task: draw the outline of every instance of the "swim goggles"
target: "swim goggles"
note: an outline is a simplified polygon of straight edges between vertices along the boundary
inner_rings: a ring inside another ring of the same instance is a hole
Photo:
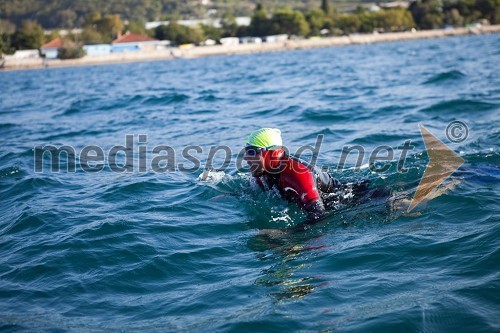
[[[248,156],[256,156],[256,155],[261,153],[266,150],[268,149],[264,148],[261,148],[253,146],[246,146],[245,149],[245,155]]]

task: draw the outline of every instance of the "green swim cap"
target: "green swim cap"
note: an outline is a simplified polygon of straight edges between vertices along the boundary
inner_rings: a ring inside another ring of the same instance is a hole
[[[246,144],[248,146],[254,146],[260,148],[264,148],[269,149],[274,147],[281,148],[282,144],[281,132],[279,129],[271,128],[262,128],[252,132],[247,139]]]

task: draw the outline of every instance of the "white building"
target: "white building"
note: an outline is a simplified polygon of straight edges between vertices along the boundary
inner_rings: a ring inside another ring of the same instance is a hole
[[[230,46],[239,45],[240,41],[239,42],[239,38],[235,37],[225,37],[227,38],[222,38],[220,39],[220,43],[225,46]]]
[[[267,43],[282,42],[287,41],[288,39],[288,35],[286,34],[282,34],[278,35],[275,35],[265,36],[264,39]]]
[[[178,20],[177,22],[178,24],[190,27],[197,27],[201,24],[212,26],[218,28],[222,28],[222,19],[197,19],[195,20]],[[152,21],[145,24],[145,29],[153,29],[159,26],[164,25],[168,25],[171,21]],[[251,21],[251,17],[236,17],[235,19],[237,26],[249,26]]]
[[[47,59],[56,59],[58,56],[58,50],[63,47],[63,43],[62,38],[58,37],[45,44],[40,47],[40,52],[43,57]]]
[[[93,56],[97,56],[109,54],[111,53],[111,45],[109,44],[95,44],[91,45],[84,45],[83,48],[86,53],[86,55],[91,57]]]
[[[39,50],[35,49],[30,49],[32,50],[18,50],[12,55],[3,55],[4,59],[29,59],[40,58],[40,55]]]
[[[261,44],[262,42],[262,38],[258,37],[241,37],[240,39],[240,43],[243,44]]]

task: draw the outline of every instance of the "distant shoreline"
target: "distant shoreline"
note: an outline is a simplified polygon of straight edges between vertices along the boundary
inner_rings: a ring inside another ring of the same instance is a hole
[[[228,55],[269,52],[323,47],[340,46],[421,39],[440,38],[452,36],[487,34],[500,32],[500,25],[493,25],[474,28],[457,28],[445,30],[426,30],[411,32],[404,32],[373,34],[360,34],[337,37],[327,37],[314,39],[294,40],[289,40],[282,42],[255,44],[242,44],[229,46],[221,45],[184,48],[175,48],[164,50],[128,52],[124,53],[117,53],[91,57],[87,56],[83,58],[67,60],[35,58],[29,59],[10,59],[0,60],[0,69],[4,71],[60,67],[83,66],[122,63],[166,60],[178,58],[193,58],[220,55]]]

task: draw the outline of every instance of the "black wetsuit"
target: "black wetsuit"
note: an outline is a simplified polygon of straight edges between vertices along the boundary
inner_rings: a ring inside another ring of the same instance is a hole
[[[289,201],[294,201],[309,214],[305,223],[310,224],[314,223],[325,216],[327,210],[336,209],[357,204],[361,202],[368,197],[373,190],[369,188],[369,180],[353,183],[342,183],[316,166],[311,166],[306,162],[297,158],[288,156],[284,156],[279,167],[280,172],[272,173],[267,173],[256,180],[263,189],[276,187],[284,198]]]

